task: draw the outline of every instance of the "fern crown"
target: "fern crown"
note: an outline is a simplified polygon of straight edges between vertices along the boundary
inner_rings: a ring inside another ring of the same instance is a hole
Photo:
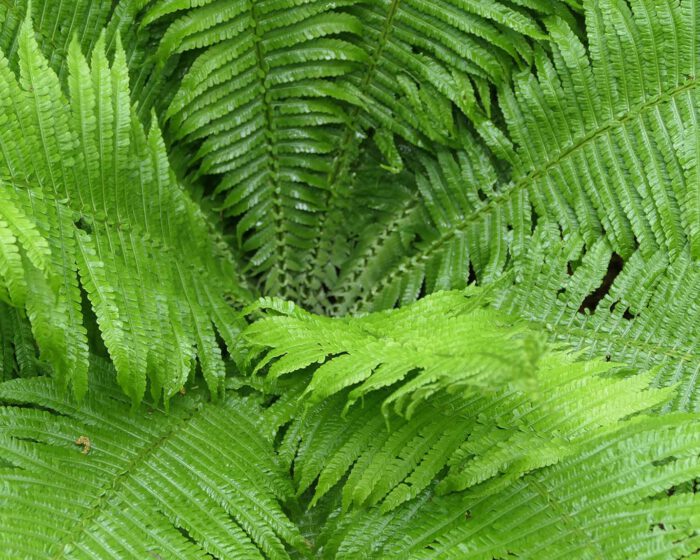
[[[700,6],[697,0],[17,0],[0,3],[0,558],[160,559],[299,558],[579,559],[690,558],[700,550],[700,200],[697,65],[700,60]]]

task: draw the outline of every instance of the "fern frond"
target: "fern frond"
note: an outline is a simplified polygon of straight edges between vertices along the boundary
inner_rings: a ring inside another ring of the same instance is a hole
[[[310,403],[317,403],[348,387],[358,385],[350,392],[348,406],[379,389],[400,385],[385,404],[394,404],[397,412],[409,411],[422,400],[441,390],[454,391],[488,389],[507,383],[523,383],[532,372],[544,349],[543,342],[509,318],[488,307],[488,293],[476,289],[465,292],[444,292],[427,297],[415,304],[398,310],[352,318],[332,318],[313,315],[293,307],[290,316],[269,317],[259,320],[245,330],[245,337],[255,347],[263,347],[268,354],[257,365],[258,370],[273,360],[267,375],[273,380],[282,375],[305,368],[315,363],[324,363],[316,371],[306,390]]]
[[[190,374],[197,356],[213,395],[219,395],[223,386],[223,364],[213,325],[233,352],[240,323],[227,301],[231,298],[244,303],[250,296],[244,284],[238,282],[233,258],[199,209],[176,182],[165,153],[165,148],[155,118],[147,135],[131,108],[125,55],[118,42],[112,66],[107,62],[103,38],[98,41],[89,66],[75,41],[68,56],[70,99],[65,100],[57,78],[40,53],[28,19],[20,36],[20,82],[16,80],[5,59],[0,59],[1,111],[5,122],[0,138],[3,149],[2,167],[4,216],[15,206],[32,225],[18,241],[27,258],[21,284],[26,291],[26,308],[43,357],[53,365],[57,375],[79,395],[85,392],[87,371],[87,342],[82,316],[78,277],[90,300],[121,385],[136,403],[142,398],[148,378],[154,399],[175,395]],[[17,243],[9,238],[3,245],[6,254],[17,254]],[[19,298],[14,277],[10,297]]]
[[[464,264],[468,259],[477,273],[489,280],[508,263],[509,256],[516,260],[530,232],[530,215],[558,224],[566,236],[580,233],[589,248],[603,236],[615,252],[627,260],[637,249],[647,258],[662,248],[672,261],[689,246],[692,255],[696,250],[695,188],[697,181],[697,128],[698,96],[694,71],[698,55],[687,41],[697,33],[692,1],[658,7],[658,17],[647,17],[646,2],[634,1],[630,3],[602,2],[585,4],[589,50],[560,18],[547,19],[553,52],[550,58],[540,47],[534,50],[535,73],[526,70],[516,76],[514,89],[500,88],[500,105],[517,152],[510,181],[504,181],[486,167],[487,175],[470,176],[468,170],[449,161],[462,156],[439,154],[427,163],[421,190],[430,223],[437,223],[406,254],[383,269],[383,277],[355,306],[365,306],[373,300],[378,308],[411,299],[405,287],[419,283],[428,262],[451,248],[461,236],[471,240],[472,246],[459,249],[451,258],[455,268],[462,268],[461,282],[467,274]],[[474,203],[467,199],[483,187],[483,195]],[[469,135],[464,139],[467,153],[475,148]]]
[[[482,141],[501,159],[508,161],[513,157],[511,143],[490,119],[492,114],[491,87],[507,83],[513,69],[528,65],[532,59],[533,45],[547,37],[540,23],[542,18],[556,14],[575,24],[568,9],[562,2],[528,2],[517,8],[503,2],[474,2],[452,1],[431,2],[394,0],[381,2],[360,2],[350,10],[363,22],[361,45],[370,54],[370,64],[340,79],[343,89],[357,93],[362,103],[350,109],[350,122],[338,143],[330,173],[327,177],[328,194],[320,220],[318,240],[314,249],[306,258],[305,274],[316,283],[327,281],[327,263],[336,261],[333,251],[335,239],[346,234],[348,184],[355,172],[354,165],[366,152],[358,147],[367,138],[377,145],[388,162],[387,166],[396,172],[411,155],[398,149],[395,136],[433,152],[439,146],[459,146],[462,120],[457,113],[465,115]],[[315,284],[303,290],[304,301],[317,299]],[[319,303],[326,311],[330,306],[326,300]]]
[[[644,1],[586,3],[587,48],[559,18],[548,20],[553,50],[551,56],[535,49],[535,71],[517,74],[514,89],[501,88],[500,103],[517,150],[512,180],[506,180],[488,156],[480,156],[469,134],[463,151],[438,151],[422,158],[425,170],[415,176],[419,195],[410,210],[412,227],[397,230],[390,239],[380,238],[364,258],[346,260],[332,292],[337,313],[402,305],[430,291],[463,285],[469,279],[487,283],[511,268],[519,282],[519,303],[506,303],[507,310],[548,324],[555,338],[644,369],[660,364],[658,384],[684,384],[674,407],[693,410],[697,405],[694,319],[693,290],[681,288],[681,277],[694,271],[696,224],[698,90],[693,76],[698,54],[687,41],[696,34],[697,16],[690,1],[650,8]],[[624,270],[609,297],[588,317],[584,316],[586,299],[600,292],[613,254]],[[677,311],[669,319],[669,293],[681,289]],[[557,225],[543,228],[534,240],[531,232],[535,223]],[[558,248],[562,234],[570,249]],[[668,268],[667,281],[661,282],[663,268]]]
[[[625,263],[621,270],[615,270],[616,256],[607,242],[601,241],[586,251],[584,241],[577,235],[563,242],[556,226],[540,227],[532,237],[519,282],[499,294],[497,305],[509,313],[522,316],[545,327],[554,339],[580,349],[588,356],[606,356],[634,367],[657,370],[655,383],[660,386],[678,385],[676,396],[670,407],[676,410],[698,411],[700,405],[697,376],[700,366],[698,320],[698,281],[700,270],[686,248],[672,263],[665,250],[660,249],[646,258],[638,250]],[[598,294],[594,304],[589,303],[592,294]]]
[[[196,158],[199,173],[224,174],[215,192],[227,195],[221,207],[235,218],[239,243],[251,257],[251,272],[261,279],[265,293],[311,300],[309,306],[324,305],[316,299],[317,270],[328,262],[330,246],[344,217],[338,210],[345,192],[342,184],[359,152],[357,146],[370,130],[376,144],[397,170],[402,164],[394,134],[421,145],[431,141],[454,144],[457,136],[452,111],[453,103],[468,115],[491,145],[500,145],[504,155],[509,151],[508,142],[487,117],[491,110],[490,83],[504,83],[514,65],[527,64],[532,57],[532,43],[547,38],[539,22],[544,16],[556,14],[575,22],[564,3],[530,2],[522,9],[499,2],[490,7],[476,2],[445,2],[438,6],[423,2],[371,4],[359,1],[250,4],[221,0],[214,2],[173,4],[162,1],[153,3],[143,22],[170,21],[157,54],[162,61],[175,54],[205,48],[189,69],[167,113],[175,141],[201,144]]]
[[[646,256],[663,247],[673,260],[688,242],[696,253],[693,192],[696,184],[697,164],[692,159],[697,150],[696,125],[699,99],[693,70],[698,56],[686,42],[697,33],[696,22],[689,14],[693,1],[656,7],[658,14],[651,19],[642,0],[629,3],[604,2],[587,5],[587,26],[590,45],[589,51],[559,19],[549,21],[554,47],[552,61],[542,55],[537,57],[537,77],[528,73],[517,79],[515,92],[504,91],[501,101],[513,138],[520,147],[519,188],[527,187],[539,216],[559,223],[565,235],[579,231],[589,246],[604,235],[615,252],[627,259],[637,248]],[[624,45],[634,40],[634,47]]]
[[[174,17],[161,41],[158,56],[162,63],[176,53],[204,48],[188,70],[166,114],[175,140],[201,144],[193,161],[200,173],[224,174],[216,190],[226,195],[220,207],[230,216],[240,217],[236,225],[237,241],[250,256],[250,269],[255,276],[264,273],[264,292],[293,296],[301,265],[295,261],[295,253],[309,249],[309,239],[313,238],[314,215],[320,208],[329,153],[333,148],[336,127],[346,119],[343,105],[354,97],[336,87],[331,79],[348,72],[367,59],[364,51],[348,42],[344,36],[360,33],[360,22],[344,9],[356,0],[337,2],[240,2],[223,0],[179,5],[160,1],[153,3],[143,22],[147,24],[169,16]]]
[[[45,372],[45,367],[40,361],[28,318],[17,308],[0,302],[0,382],[18,377],[32,377]]]
[[[187,395],[174,400],[169,412],[143,406],[130,414],[130,403],[114,382],[112,369],[97,361],[92,364],[92,384],[100,390],[92,391],[80,406],[60,392],[60,388],[48,378],[10,381],[0,386],[0,446],[3,458],[1,498],[4,505],[0,512],[0,540],[3,557],[149,558],[288,558],[288,547],[304,547],[301,537],[279,505],[291,495],[289,482],[275,461],[269,436],[260,429],[262,412],[254,403],[232,394],[221,404],[209,404],[201,390],[190,390]]]
[[[488,294],[474,288],[468,295],[455,292],[436,294],[399,310],[346,319],[316,317],[294,307],[286,309],[286,315],[261,319],[246,330],[246,336],[255,345],[271,348],[258,367],[268,366],[268,381],[296,371],[300,381],[284,388],[283,397],[266,412],[274,432],[289,423],[280,446],[280,455],[293,465],[299,494],[315,486],[312,505],[341,482],[343,508],[378,505],[386,512],[416,497],[437,479],[439,493],[460,491],[480,484],[481,492],[493,492],[518,479],[523,473],[555,463],[577,451],[590,436],[632,414],[659,406],[669,398],[670,390],[647,390],[654,373],[630,377],[621,375],[615,365],[604,361],[576,362],[575,357],[553,348],[485,305]],[[262,306],[284,311],[276,302],[263,302]]]
[[[336,302],[332,312],[341,314],[366,308],[381,309],[413,301],[423,294],[443,289],[462,288],[471,280],[486,284],[497,279],[506,269],[510,259],[522,253],[524,242],[531,232],[531,212],[527,196],[510,196],[499,183],[499,169],[487,151],[464,130],[465,149],[455,152],[439,149],[435,155],[418,154],[419,166],[414,175],[415,184],[409,186],[415,191],[399,214],[400,224],[377,239],[372,228],[362,233],[358,245],[369,247],[362,252],[356,252],[341,263],[337,282],[331,285],[331,293]]]
[[[15,0],[0,4],[0,49],[13,65],[17,64],[22,24],[28,16],[32,19],[40,48],[46,57],[49,65],[57,74],[62,81],[68,76],[67,55],[70,42],[76,37],[84,51],[91,51],[102,30],[107,24],[113,11],[113,2],[97,2],[86,0]],[[31,5],[31,13],[26,9]]]
[[[428,558],[487,559],[514,556],[521,558],[579,558],[583,559],[676,558],[692,556],[700,544],[699,528],[700,495],[683,484],[700,475],[700,427],[695,417],[683,414],[663,417],[643,417],[605,431],[587,441],[573,454],[557,464],[536,470],[486,498],[477,489],[437,498],[430,490],[392,512],[384,513],[378,508],[358,511],[331,521],[318,541],[324,558]]]

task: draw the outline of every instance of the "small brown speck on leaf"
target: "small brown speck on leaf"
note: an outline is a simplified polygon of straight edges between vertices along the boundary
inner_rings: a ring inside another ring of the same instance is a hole
[[[75,445],[82,446],[82,452],[83,454],[87,454],[90,452],[91,448],[91,444],[90,439],[86,436],[82,435],[75,440]]]

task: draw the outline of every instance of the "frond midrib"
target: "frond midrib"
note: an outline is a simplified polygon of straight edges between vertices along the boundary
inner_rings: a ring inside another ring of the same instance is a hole
[[[113,496],[118,494],[121,487],[134,471],[138,470],[139,466],[146,463],[149,458],[199,414],[206,409],[207,404],[194,408],[189,414],[181,419],[153,441],[150,445],[145,445],[132,459],[125,468],[112,479],[108,479],[102,488],[102,493],[96,496],[88,508],[84,510],[74,528],[65,537],[55,544],[57,552],[51,557],[55,560],[65,558],[64,551],[72,544],[77,544],[83,534],[87,532],[91,522],[101,513],[103,505],[107,503]],[[154,412],[164,413],[161,409],[154,409]],[[100,421],[105,422],[105,417],[100,417]]]
[[[268,164],[272,175],[270,180],[273,188],[272,202],[273,206],[273,226],[275,230],[276,260],[283,281],[282,286],[286,285],[289,276],[287,268],[287,247],[284,234],[284,208],[282,202],[282,191],[279,176],[279,162],[277,158],[273,157],[276,137],[275,133],[273,109],[268,95],[267,78],[269,72],[261,46],[261,35],[259,31],[260,20],[257,13],[255,0],[252,0],[250,7],[251,18],[254,24],[255,44],[254,48],[258,71],[260,70],[259,79],[261,90],[263,111],[265,122],[265,142]]]
[[[412,195],[389,222],[380,234],[376,236],[375,240],[360,257],[357,258],[353,266],[350,270],[341,272],[342,280],[335,289],[336,294],[344,294],[343,288],[351,288],[357,285],[365,269],[366,264],[369,263],[378,250],[391,235],[399,231],[403,221],[419,208],[420,204],[419,197],[419,193],[416,189]]]
[[[345,177],[354,160],[351,156],[353,147],[357,143],[355,123],[362,112],[360,106],[353,106],[349,113],[349,117],[344,126],[344,132],[340,141],[338,152],[333,161],[331,169],[327,177],[327,195],[323,211],[319,217],[313,252],[308,259],[305,274],[307,278],[314,274],[314,271],[321,269],[319,259],[323,258],[322,248],[329,237],[334,234],[333,224],[328,224],[329,219],[333,219],[332,215],[340,201],[341,191],[338,187],[338,182]],[[368,87],[372,80],[391,34],[394,19],[400,7],[401,0],[392,0],[384,24],[379,40],[365,71],[360,84],[359,88],[362,92]]]

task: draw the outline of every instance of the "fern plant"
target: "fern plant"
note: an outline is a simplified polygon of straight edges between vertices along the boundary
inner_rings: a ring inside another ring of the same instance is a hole
[[[336,558],[575,559],[691,558],[700,551],[700,353],[700,252],[698,94],[700,7],[696,0],[341,0],[113,0],[10,0],[0,8],[0,558]]]

